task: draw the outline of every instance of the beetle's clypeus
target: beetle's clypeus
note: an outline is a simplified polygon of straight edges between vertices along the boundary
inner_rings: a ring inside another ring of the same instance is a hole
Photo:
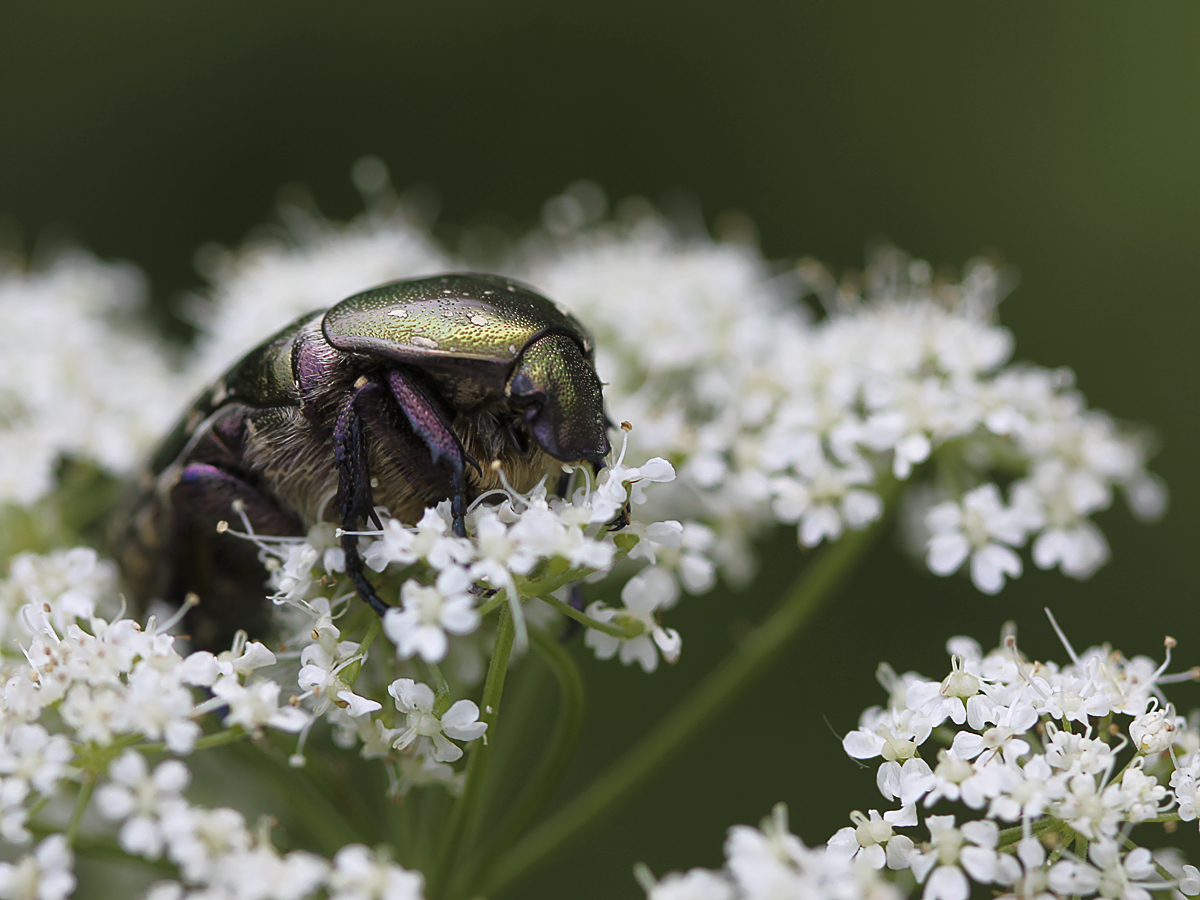
[[[187,628],[197,646],[225,646],[239,627],[258,634],[266,631],[265,574],[254,544],[216,530],[217,521],[233,519],[236,500],[258,533],[301,536],[317,521],[331,521],[350,531],[376,521],[374,505],[381,505],[403,521],[415,522],[424,508],[450,497],[454,532],[464,534],[464,515],[471,498],[500,486],[494,459],[517,491],[531,488],[561,461],[599,463],[609,450],[601,386],[593,365],[593,338],[579,321],[525,285],[499,276],[461,273],[385,284],[300,318],[258,346],[204,392],[156,452],[117,533],[128,589],[141,601],[156,596],[178,606],[193,591],[201,601],[188,615]],[[342,536],[347,571],[361,596],[379,613],[387,608],[364,576],[355,536]]]

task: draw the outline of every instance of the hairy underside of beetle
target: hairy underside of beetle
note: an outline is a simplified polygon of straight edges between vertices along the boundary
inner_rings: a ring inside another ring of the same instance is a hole
[[[337,507],[338,472],[334,464],[334,435],[319,430],[295,409],[263,420],[251,415],[242,459],[248,479],[271,486],[280,507],[293,512],[304,530],[321,520],[341,524],[341,514]],[[451,477],[446,467],[434,461],[429,448],[415,441],[398,411],[385,406],[376,420],[367,423],[370,481],[373,502],[401,521],[416,524],[426,508],[451,497]],[[520,423],[505,422],[498,404],[495,410],[482,409],[457,415],[449,421],[467,457],[479,466],[465,466],[467,503],[486,492],[503,489],[500,471],[513,489],[525,493],[549,474],[552,480],[562,465],[525,437],[524,449],[513,440],[510,430],[525,427]]]
[[[143,607],[153,598],[179,606],[190,591],[198,595],[201,606],[188,615],[188,629],[196,646],[221,647],[239,627],[260,635],[270,628],[264,570],[253,542],[216,531],[221,520],[240,530],[242,514],[259,535],[300,536],[319,521],[344,526],[345,510],[338,503],[339,478],[335,429],[325,422],[334,415],[306,415],[296,397],[296,405],[257,410],[231,403],[195,425],[184,456],[155,478],[149,473],[116,547],[132,597]],[[357,404],[365,437],[370,502],[405,523],[415,524],[427,508],[453,496],[451,471],[415,432],[393,397],[383,390],[362,392]],[[465,502],[503,487],[502,476],[515,491],[528,491],[549,475],[553,489],[562,465],[533,443],[524,425],[500,402],[483,402],[475,409],[446,416],[469,464],[465,468]],[[345,406],[353,385],[321,395],[338,397]],[[365,520],[355,527],[372,527]]]

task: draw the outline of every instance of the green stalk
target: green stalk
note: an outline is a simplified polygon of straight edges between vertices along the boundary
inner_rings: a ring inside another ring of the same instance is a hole
[[[197,739],[193,747],[193,751],[205,750],[223,746],[247,739],[251,736],[241,726],[205,735]],[[144,754],[172,752],[165,742],[144,743],[137,748]]]
[[[626,625],[600,622],[553,596],[548,594],[537,597],[559,612],[587,627],[621,639],[630,639],[644,633],[644,627],[637,623],[631,627]]]
[[[552,735],[537,767],[501,821],[491,832],[486,844],[476,855],[470,868],[464,871],[464,876],[455,880],[449,896],[458,896],[464,893],[463,886],[473,883],[480,871],[488,871],[498,857],[526,831],[551,795],[570,759],[582,726],[584,702],[584,685],[579,669],[561,643],[542,631],[533,628],[530,632],[531,643],[549,667],[557,680],[561,696],[560,712]]]
[[[66,830],[65,834],[68,844],[74,844],[78,837],[79,828],[84,814],[90,802],[99,774],[95,771],[88,771],[86,775]]]
[[[615,808],[653,775],[667,761],[714,721],[723,709],[767,668],[844,581],[880,529],[882,518],[864,530],[848,532],[836,543],[826,547],[793,583],[771,615],[742,642],[700,684],[645,737],[571,801],[530,832],[500,859],[496,868],[485,876],[477,894],[491,896],[528,872]],[[896,484],[891,480],[879,490],[888,507]]]
[[[493,652],[485,682],[481,704],[480,720],[489,724],[488,733],[472,747],[466,770],[466,780],[463,792],[454,804],[435,867],[429,874],[431,883],[428,896],[439,896],[441,888],[446,882],[455,863],[459,848],[465,835],[474,828],[490,749],[487,742],[498,714],[515,633],[510,606],[501,606]]]
[[[305,829],[326,855],[332,855],[351,839],[370,844],[372,836],[367,823],[361,815],[347,814],[346,805],[354,801],[350,794],[329,789],[316,778],[292,766],[276,749],[265,744],[258,746],[247,743],[235,743],[230,745],[231,752],[241,759],[258,777],[265,777],[289,803],[289,808],[295,812],[300,826]]]

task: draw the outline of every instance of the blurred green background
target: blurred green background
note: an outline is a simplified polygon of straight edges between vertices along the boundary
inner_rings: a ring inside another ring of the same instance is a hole
[[[724,829],[734,822],[757,822],[780,798],[790,803],[794,827],[809,843],[825,839],[853,808],[880,807],[873,774],[844,757],[837,739],[881,693],[872,676],[878,660],[940,676],[946,637],[965,632],[991,646],[1003,621],[1016,618],[1027,653],[1064,659],[1041,610],[1050,605],[1078,648],[1111,639],[1129,654],[1160,655],[1163,634],[1180,638],[1176,669],[1200,663],[1195,546],[1200,487],[1195,464],[1198,217],[1200,213],[1200,7],[1193,4],[872,4],[617,2],[584,5],[544,2],[156,3],[5,4],[0,34],[0,207],[32,248],[70,238],[104,256],[131,259],[149,272],[156,299],[165,303],[198,284],[191,255],[205,240],[233,244],[272,215],[277,190],[287,182],[306,185],[329,215],[348,218],[361,208],[348,169],[364,153],[384,158],[397,185],[432,184],[442,199],[437,233],[448,239],[479,221],[532,226],[544,201],[581,176],[598,181],[611,197],[695,198],[709,223],[727,209],[752,216],[769,258],[816,256],[839,268],[861,265],[865,243],[879,234],[940,266],[992,249],[1019,269],[1021,283],[1000,309],[1023,360],[1073,367],[1092,405],[1157,429],[1163,447],[1153,467],[1169,481],[1173,504],[1163,523],[1141,527],[1122,508],[1100,517],[1116,558],[1088,583],[1033,570],[997,598],[984,598],[962,578],[938,579],[910,565],[890,540],[764,682],[638,797],[517,892],[519,896],[639,897],[629,866],[642,859],[656,871],[719,863]],[[610,760],[725,652],[742,626],[761,617],[773,594],[767,581],[749,593],[687,601],[671,619],[686,639],[679,665],[652,678],[613,664],[588,663],[589,722],[574,780]],[[786,535],[767,551],[767,570],[786,574],[800,557]],[[1185,709],[1200,702],[1194,687],[1172,694]]]

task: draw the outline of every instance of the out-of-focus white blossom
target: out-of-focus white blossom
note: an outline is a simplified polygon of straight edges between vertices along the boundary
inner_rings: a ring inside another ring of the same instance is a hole
[[[184,764],[177,760],[166,760],[150,772],[143,755],[130,749],[109,767],[111,782],[98,789],[96,798],[97,806],[105,817],[123,822],[119,837],[120,845],[127,852],[153,859],[160,857],[165,838],[163,823],[186,804],[180,795],[190,781],[190,773]]]
[[[405,870],[396,864],[380,858],[365,846],[351,843],[338,851],[333,860],[333,868],[329,875],[330,900],[420,900],[423,896],[423,878],[420,873]]]
[[[74,856],[64,835],[52,834],[39,843],[33,853],[24,856],[14,863],[0,862],[0,896],[6,900],[64,900],[75,890],[76,880],[73,870]]]
[[[773,900],[777,898],[803,898],[809,900],[897,900],[904,895],[898,886],[887,879],[866,855],[827,852],[824,848],[808,848],[788,830],[786,809],[781,803],[759,828],[738,825],[730,828],[725,845],[725,866],[719,871],[693,869],[684,875],[669,874],[657,882],[646,870],[638,874],[649,900]]]
[[[63,455],[87,460],[114,474],[130,474],[179,413],[182,382],[169,365],[168,355],[137,316],[144,311],[146,284],[141,272],[130,264],[104,262],[79,251],[64,255],[42,271],[16,271],[0,268],[0,314],[5,322],[0,337],[0,503],[31,504],[53,489],[56,464]]]

